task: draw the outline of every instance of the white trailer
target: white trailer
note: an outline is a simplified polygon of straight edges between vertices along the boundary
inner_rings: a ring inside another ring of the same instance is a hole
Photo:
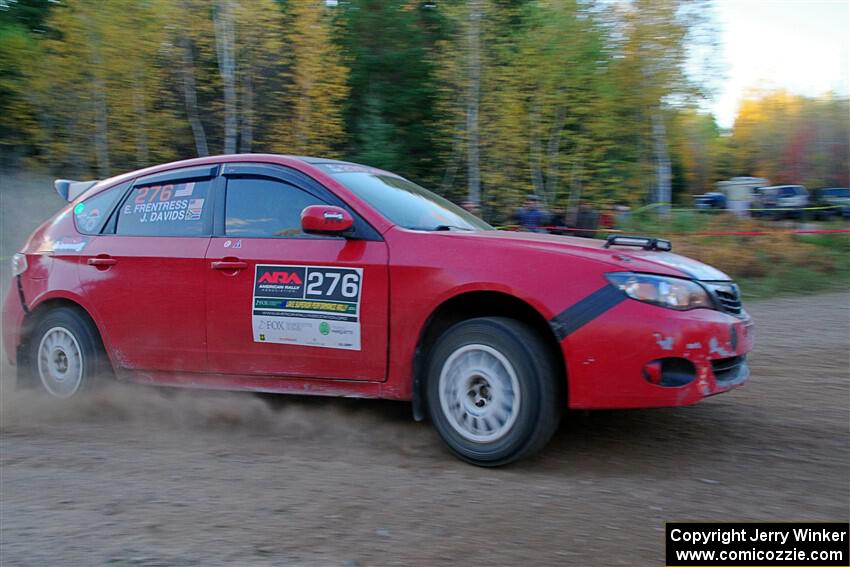
[[[766,178],[750,177],[736,177],[731,179],[717,182],[716,185],[717,190],[725,194],[727,199],[727,208],[733,212],[736,216],[743,218],[749,216],[748,211],[754,199],[754,190],[760,187],[768,186],[769,182]]]

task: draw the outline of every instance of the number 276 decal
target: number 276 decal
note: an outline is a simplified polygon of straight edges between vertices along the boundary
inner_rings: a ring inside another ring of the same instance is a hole
[[[334,271],[327,269],[318,270],[314,268],[309,271],[307,277],[306,296],[310,297],[329,298],[335,298],[340,297],[345,299],[354,300],[358,297],[360,288],[360,275],[356,272],[348,272]]]

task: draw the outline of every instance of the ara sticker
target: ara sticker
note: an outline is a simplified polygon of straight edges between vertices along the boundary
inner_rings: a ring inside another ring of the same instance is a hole
[[[252,305],[252,324],[254,341],[351,350],[361,350],[360,302],[364,269],[322,266],[256,265]]]

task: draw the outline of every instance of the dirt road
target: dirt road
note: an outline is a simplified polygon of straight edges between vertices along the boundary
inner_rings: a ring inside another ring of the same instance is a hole
[[[757,351],[751,356],[753,376],[746,387],[688,408],[594,413],[569,416],[542,457],[503,469],[485,470],[463,464],[447,453],[428,424],[411,422],[406,404],[367,401],[284,398],[270,402],[255,395],[177,391],[117,385],[79,402],[60,403],[8,389],[8,366],[0,387],[0,555],[1,565],[438,565],[662,565],[664,520],[847,520],[850,509],[850,388],[848,384],[849,294],[835,294],[761,301],[748,305],[758,324]],[[11,214],[6,200],[1,214],[4,224]]]

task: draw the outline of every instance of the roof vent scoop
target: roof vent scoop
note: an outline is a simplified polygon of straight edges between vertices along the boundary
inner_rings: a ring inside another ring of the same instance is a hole
[[[87,190],[96,184],[99,180],[85,181],[79,181],[60,179],[54,180],[54,185],[59,195],[65,200],[69,202],[73,201]]]

